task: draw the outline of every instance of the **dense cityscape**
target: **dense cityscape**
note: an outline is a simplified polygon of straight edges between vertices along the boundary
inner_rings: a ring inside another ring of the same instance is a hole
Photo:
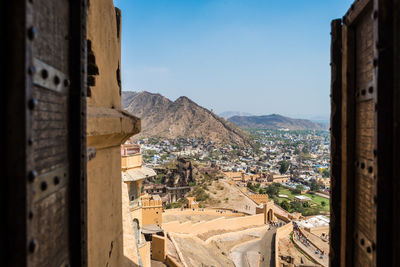
[[[244,173],[234,182],[241,187],[247,187],[251,193],[260,194],[268,194],[275,202],[288,211],[299,211],[307,215],[329,213],[329,201],[318,196],[319,194],[329,195],[330,182],[329,173],[329,132],[325,131],[298,130],[294,131],[283,129],[281,130],[250,130],[253,143],[252,147],[243,148],[233,145],[226,145],[218,146],[214,142],[198,138],[182,138],[169,140],[153,138],[145,138],[135,142],[141,146],[143,159],[146,165],[155,169],[162,176],[160,170],[167,168],[179,157],[184,157],[201,166],[217,166],[220,171],[219,177],[235,173]],[[318,195],[310,195],[317,200],[316,208],[308,207],[299,207],[293,200],[293,195],[298,191],[303,192],[308,191],[317,193]],[[161,180],[153,182],[160,184]]]

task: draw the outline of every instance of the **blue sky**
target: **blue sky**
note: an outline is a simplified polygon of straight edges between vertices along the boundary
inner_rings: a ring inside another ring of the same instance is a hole
[[[184,94],[199,104],[217,113],[234,110],[260,115],[275,113],[297,117],[309,118],[319,116],[328,117],[330,110],[329,92],[330,88],[330,20],[342,17],[352,2],[351,0],[153,0],[114,0],[115,5],[122,10],[122,84],[125,91],[147,91],[159,93],[173,100]]]

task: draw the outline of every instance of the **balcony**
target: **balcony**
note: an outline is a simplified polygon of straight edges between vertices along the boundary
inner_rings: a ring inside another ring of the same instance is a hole
[[[129,169],[140,168],[142,165],[142,155],[139,153],[135,154],[127,155],[122,155],[121,160],[121,165],[122,171],[125,171]]]

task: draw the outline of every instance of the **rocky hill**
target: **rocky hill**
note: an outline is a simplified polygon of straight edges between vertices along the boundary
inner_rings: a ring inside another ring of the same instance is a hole
[[[254,115],[246,112],[234,111],[226,111],[221,113],[218,115],[226,119],[230,119],[228,118],[235,116],[250,116]]]
[[[122,92],[122,98],[123,108],[132,114],[142,119],[142,130],[138,137],[153,137],[170,138],[172,139],[182,137],[200,137],[211,140],[219,144],[234,144],[248,147],[251,143],[246,133],[235,125],[216,115],[210,111],[200,106],[185,96],[180,97],[174,101],[172,101],[165,97],[159,94],[155,94],[144,91],[142,92]]]
[[[295,119],[276,114],[270,114],[272,115],[254,116],[233,116],[227,120],[243,128],[269,129],[281,129],[281,128],[293,130],[327,130],[328,126],[310,121],[311,120],[299,119]]]

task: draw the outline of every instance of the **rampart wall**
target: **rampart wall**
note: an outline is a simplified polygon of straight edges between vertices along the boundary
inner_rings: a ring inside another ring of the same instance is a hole
[[[197,235],[205,233],[209,231],[217,230],[228,231],[232,231],[251,226],[258,226],[264,225],[264,214],[258,214],[256,215],[239,217],[231,218],[226,218],[222,217],[212,220],[193,224],[189,221],[184,223],[174,222],[166,223],[162,226],[165,231],[170,232],[193,234]]]
[[[275,239],[275,266],[278,267],[279,267],[279,240],[289,235],[293,230],[293,226],[292,222],[290,222],[285,225],[277,229]]]

